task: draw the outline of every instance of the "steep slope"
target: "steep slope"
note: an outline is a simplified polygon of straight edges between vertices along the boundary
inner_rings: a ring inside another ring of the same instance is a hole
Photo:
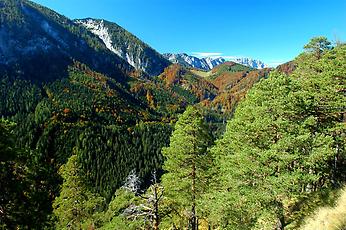
[[[211,83],[200,77],[194,74],[190,71],[188,69],[184,68],[177,64],[175,64],[165,69],[165,70],[160,77],[164,82],[165,80],[166,85],[171,87],[173,86],[180,87],[185,90],[192,92],[196,97],[198,102],[207,99],[211,100],[215,97],[217,92],[215,87]]]
[[[67,76],[67,68],[75,60],[86,64],[95,70],[111,76],[119,81],[123,81],[128,73],[134,69],[125,61],[114,53],[110,52],[100,39],[96,36],[67,18],[51,10],[26,0],[6,0],[1,2],[2,5],[0,13],[1,22],[0,27],[0,75],[15,76],[40,82],[47,82]]]
[[[74,21],[83,26],[99,37],[104,43],[108,49],[116,54],[121,57],[138,70],[140,70],[152,76],[158,75],[171,63],[164,58],[164,57],[149,46],[127,31],[115,23],[109,22],[105,20],[86,18],[88,19],[79,19]]]
[[[51,110],[51,120],[62,121],[66,123],[81,123],[120,124],[118,125],[126,124],[128,125],[133,124],[140,120],[144,120],[144,114],[148,119],[148,114],[146,106],[122,88],[119,85],[115,80],[104,75],[93,71],[85,65],[75,61],[68,69],[68,77],[48,84],[43,87],[42,98],[35,109],[35,115],[39,117],[42,109],[47,114],[47,110]],[[5,110],[0,112],[4,114]],[[47,117],[43,118],[44,121]],[[131,114],[136,114],[135,116]]]
[[[200,59],[196,57],[190,56],[184,53],[178,54],[164,53],[166,54],[163,54],[164,57],[173,63],[178,64],[185,67],[191,67],[204,70],[208,70],[209,68],[207,64]]]
[[[216,116],[211,115],[207,118],[215,123],[216,117],[222,126],[223,111],[231,111],[238,100],[234,100],[232,96],[238,93],[243,96],[246,88],[263,75],[252,75],[252,69],[238,64],[229,62],[219,65],[224,60],[204,59],[204,67],[210,68],[218,64],[207,78],[197,74],[190,68],[174,64],[164,68],[168,62],[153,50],[124,30],[108,22],[100,21],[97,32],[93,33],[84,26],[39,5],[23,0],[2,0],[0,4],[0,116],[17,124],[14,133],[17,146],[28,151],[35,164],[44,177],[38,177],[33,189],[40,188],[39,199],[44,196],[44,206],[34,206],[37,213],[32,216],[43,216],[45,220],[52,210],[51,202],[58,195],[61,179],[57,174],[58,168],[67,161],[71,155],[77,155],[85,183],[91,190],[99,193],[108,200],[114,195],[114,191],[121,186],[128,175],[133,172],[143,181],[142,188],[150,184],[150,175],[155,171],[160,171],[164,159],[161,154],[162,147],[168,144],[172,126],[178,114],[183,112],[188,105],[198,104],[205,105],[205,110],[212,109]],[[155,77],[147,78],[130,78],[131,74],[137,72],[126,60],[144,64],[136,68],[149,73],[162,73]],[[44,219],[36,222],[44,226]]]
[[[18,146],[33,152],[37,165],[49,172],[43,180],[47,187],[43,187],[45,197],[51,201],[57,194],[60,181],[57,170],[70,156],[78,151],[85,171],[85,178],[93,189],[100,191],[107,196],[111,196],[116,188],[120,186],[130,171],[135,170],[142,179],[150,174],[152,170],[160,167],[162,159],[160,149],[167,142],[171,125],[157,122],[162,118],[142,100],[137,98],[127,90],[128,83],[135,80],[128,75],[136,70],[119,56],[110,51],[99,37],[65,17],[29,1],[13,0],[0,1],[0,16],[1,20],[0,33],[0,117],[16,122],[16,141]],[[45,208],[37,208],[48,215],[52,208],[47,201]],[[152,133],[160,135],[155,137]]]
[[[134,82],[131,87],[131,91],[137,98],[141,98],[151,107],[165,116],[169,117],[173,114],[182,112],[187,105],[199,103],[207,109],[211,109],[227,116],[233,112],[238,102],[244,98],[248,90],[257,82],[268,75],[271,69],[266,69],[258,70],[232,62],[226,62],[218,66],[207,72],[182,66],[178,64],[174,64],[166,68],[163,73],[152,81]]]
[[[119,187],[131,170],[135,170],[142,179],[148,176],[153,169],[160,167],[162,159],[160,153],[161,147],[167,143],[171,129],[169,124],[157,122],[161,118],[144,103],[123,89],[114,79],[93,71],[85,65],[75,61],[67,70],[68,76],[46,84],[42,87],[25,80],[3,78],[0,82],[0,116],[13,121],[17,123],[16,130],[16,140],[21,147],[32,150],[39,161],[40,167],[50,169],[47,178],[51,187],[44,190],[51,196],[56,195],[59,178],[56,174],[57,170],[70,156],[78,151],[85,175],[85,179],[93,189],[98,191],[108,197],[112,196],[115,189]]]
[[[217,78],[213,81],[215,85],[221,84],[220,91],[218,95],[212,102],[212,108],[220,108],[222,112],[233,113],[238,103],[245,97],[248,90],[252,88],[252,86],[256,83],[261,79],[266,77],[269,75],[270,69],[263,69],[261,70],[255,70],[248,72],[237,73],[229,74],[228,76],[224,76]]]

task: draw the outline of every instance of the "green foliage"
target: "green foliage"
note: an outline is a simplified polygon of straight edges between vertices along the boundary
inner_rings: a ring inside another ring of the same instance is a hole
[[[26,149],[32,153],[20,161],[21,168],[30,168],[30,177],[34,178],[27,183],[33,184],[30,195],[30,204],[34,210],[29,212],[28,217],[35,213],[35,219],[44,225],[52,210],[52,201],[59,191],[60,177],[57,173],[58,168],[67,161],[77,144],[79,155],[84,157],[81,163],[83,184],[92,192],[100,191],[109,200],[115,191],[123,182],[129,172],[133,169],[137,171],[143,181],[142,187],[148,186],[149,179],[147,180],[153,169],[160,169],[163,161],[161,150],[162,146],[167,145],[171,129],[169,124],[154,122],[141,122],[135,125],[138,120],[146,120],[141,116],[146,114],[146,119],[151,119],[150,114],[141,107],[141,103],[122,88],[113,80],[90,70],[83,65],[77,63],[69,68],[69,78],[56,81],[45,85],[41,88],[27,81],[3,78],[1,88],[1,114],[19,123],[13,131],[15,141],[13,145]],[[23,198],[18,200],[27,208]],[[21,220],[15,219],[17,225],[22,224]],[[22,182],[13,181],[15,186]],[[14,198],[7,198],[16,202]],[[89,225],[88,218],[85,223]],[[28,166],[32,163],[35,167]],[[17,205],[20,210],[22,205]],[[10,174],[11,170],[7,170]]]
[[[290,77],[281,75],[275,72],[267,79],[260,81],[250,92],[244,102],[239,105],[234,117],[228,124],[223,138],[218,141],[212,151],[217,159],[218,173],[216,185],[221,184],[216,193],[212,192],[210,206],[213,210],[211,218],[222,226],[231,229],[237,229],[242,225],[242,229],[271,228],[277,225],[285,226],[294,221],[300,221],[291,213],[297,208],[300,201],[313,191],[318,191],[325,187],[337,186],[345,180],[344,174],[345,162],[345,128],[342,123],[342,114],[344,110],[344,96],[340,89],[344,88],[345,68],[338,68],[345,65],[345,46],[340,46],[325,52],[317,64],[315,58],[303,55],[297,60],[298,68]]]
[[[63,179],[63,184],[61,188],[60,195],[53,201],[54,214],[57,218],[56,229],[85,229],[89,227],[96,226],[100,223],[97,222],[97,212],[102,211],[105,204],[105,199],[98,195],[91,192],[82,184],[81,171],[77,161],[77,155],[72,155],[67,162],[67,163],[60,168],[59,172]]]
[[[111,222],[106,224],[102,227],[99,229],[104,230],[112,230],[116,229],[129,230],[134,230],[143,229],[142,226],[142,222],[134,220],[129,220],[125,218],[127,217],[121,216],[117,216],[113,218]]]
[[[306,51],[311,53],[315,55],[317,59],[319,59],[324,51],[327,50],[331,49],[331,42],[328,41],[326,37],[321,36],[319,37],[315,37],[311,39],[309,43],[304,46],[304,48]]]
[[[154,124],[146,124],[142,123],[128,130],[124,127],[102,127],[97,126],[86,129],[80,136],[77,146],[80,153],[79,157],[84,173],[84,177],[94,189],[109,198],[114,192],[124,181],[127,176],[133,169],[138,172],[139,178],[146,178],[151,175],[152,171],[161,167],[163,160],[160,151],[163,146],[167,145],[168,139],[170,132],[170,127],[166,125]]]
[[[34,153],[24,149],[17,148],[15,142],[15,137],[13,134],[13,129],[17,126],[13,123],[1,120],[0,121],[0,186],[2,190],[0,196],[0,229],[27,229],[42,228],[49,225],[47,213],[51,210],[50,204],[50,197],[46,190],[49,186],[44,181],[45,176],[43,167],[33,158]]]
[[[179,95],[180,95],[185,99],[187,104],[193,104],[197,102],[197,97],[187,90],[186,90],[179,86],[173,86],[173,87],[172,91],[178,94]]]
[[[167,172],[163,176],[162,181],[165,191],[166,204],[171,210],[171,216],[162,221],[181,228],[191,225],[192,229],[196,227],[196,218],[202,217],[203,212],[200,205],[202,195],[206,189],[208,178],[208,167],[211,163],[207,148],[210,144],[211,140],[204,118],[198,110],[192,107],[188,107],[186,111],[180,116],[170,140],[170,145],[162,150],[163,154],[166,158],[163,169]]]
[[[209,75],[208,79],[213,80],[220,76],[221,75],[227,73],[246,72],[248,72],[254,70],[253,68],[239,64],[230,62],[225,62],[227,63],[224,63],[215,67],[211,72],[210,77]]]
[[[33,111],[38,103],[42,98],[42,96],[39,88],[27,81],[17,79],[15,80],[11,80],[5,77],[0,80],[0,114],[7,117],[15,115],[19,113],[28,113]]]
[[[57,229],[87,229],[94,228],[107,230],[105,229],[139,229],[144,223],[142,219],[137,219],[135,216],[139,199],[134,193],[123,188],[118,189],[109,203],[107,208],[106,203],[106,199],[98,194],[91,191],[85,186],[83,172],[78,161],[77,155],[72,155],[66,164],[61,167],[59,171],[64,181],[63,182],[59,196],[53,201],[54,214],[57,219],[56,226]]]
[[[6,24],[10,26],[16,23],[21,23],[25,20],[24,19],[19,10],[17,7],[17,1],[13,0],[2,0],[0,4],[0,23],[1,25]]]
[[[141,226],[143,226],[143,222],[140,218],[136,219],[130,217],[131,214],[126,214],[127,209],[132,206],[139,203],[139,198],[135,196],[135,194],[123,188],[121,188],[116,191],[112,200],[109,204],[108,209],[104,214],[105,221],[103,227],[100,229],[104,230],[117,229],[131,230],[140,229]]]
[[[345,112],[346,45],[331,48],[325,37],[314,38],[304,47],[307,51],[295,60],[296,69],[289,77],[273,72],[269,78],[259,82],[236,111],[233,119],[229,121],[225,133],[212,150],[213,158],[207,149],[211,142],[208,126],[215,135],[222,130],[224,116],[218,108],[234,110],[234,106],[244,97],[248,88],[268,73],[264,71],[254,74],[246,67],[236,64],[222,65],[215,70],[213,84],[176,65],[166,69],[162,75],[152,79],[129,80],[128,72],[134,70],[126,62],[108,50],[98,37],[65,17],[29,1],[4,0],[0,2],[0,20],[4,34],[4,44],[16,44],[23,49],[32,48],[33,39],[46,41],[48,46],[36,47],[30,55],[22,55],[21,50],[11,46],[14,61],[0,66],[0,116],[15,122],[0,121],[0,228],[9,229],[39,229],[52,227],[53,221],[57,229],[93,228],[110,229],[143,229],[157,226],[160,221],[162,228],[197,228],[196,219],[216,228],[237,229],[299,228],[304,218],[317,206],[332,202],[332,198],[324,198],[346,181]],[[105,22],[112,36],[113,44],[122,44],[123,52],[131,42],[130,52],[145,62],[152,58],[162,60],[162,56],[115,24]],[[150,187],[144,195],[150,197],[158,184],[151,185],[150,177],[153,171],[160,171],[165,159],[162,181],[164,198],[154,206],[152,198],[138,198],[143,189]],[[120,187],[130,172],[135,172],[143,183],[136,194]],[[188,105],[197,103],[216,110],[204,116],[200,110],[189,108],[179,118],[167,148],[172,122]],[[148,72],[158,73],[168,62],[149,63]],[[42,28],[42,21],[61,37],[54,39]],[[321,217],[343,214],[338,205],[334,210],[328,209]],[[218,83],[225,93],[216,101]],[[155,222],[152,211],[156,208],[160,208]],[[88,66],[103,73],[95,73]]]

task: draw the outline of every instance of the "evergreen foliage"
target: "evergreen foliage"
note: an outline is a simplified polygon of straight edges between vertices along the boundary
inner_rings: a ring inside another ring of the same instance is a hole
[[[45,182],[45,170],[34,158],[35,154],[29,150],[16,147],[15,137],[13,134],[16,124],[4,120],[0,120],[0,185],[1,189],[0,198],[0,229],[30,229],[39,228],[43,226],[50,226],[48,213],[51,209],[50,203],[51,199],[47,191],[51,186]]]
[[[78,150],[80,151],[79,160],[82,166],[85,180],[89,183],[91,187],[108,198],[114,193],[115,189],[119,188],[133,169],[137,172],[139,177],[146,179],[150,177],[152,171],[156,169],[160,170],[163,160],[160,151],[163,146],[167,145],[168,139],[170,132],[170,127],[166,125],[154,124],[142,124],[128,130],[127,128],[105,127],[90,127],[81,133],[77,145]],[[147,186],[145,182],[142,186]]]
[[[211,140],[204,118],[198,110],[192,107],[188,107],[186,111],[180,116],[175,126],[175,130],[172,134],[169,147],[163,148],[163,154],[166,158],[163,169],[167,172],[163,175],[162,182],[165,189],[166,204],[171,210],[171,216],[165,219],[164,222],[167,221],[171,226],[175,226],[179,228],[184,228],[197,229],[197,219],[202,218],[203,211],[200,205],[202,197],[208,183],[208,168],[211,163],[207,148],[210,144]]]
[[[98,225],[97,220],[98,218],[97,213],[103,210],[105,203],[105,199],[102,197],[89,191],[83,184],[81,172],[76,155],[72,155],[67,162],[67,163],[60,168],[59,172],[63,179],[63,183],[61,188],[60,195],[53,201],[54,214],[57,218],[56,229],[84,229],[97,226]]]
[[[290,77],[283,76],[276,72],[272,73],[270,77],[257,84],[249,93],[245,101],[239,105],[234,117],[228,124],[224,136],[217,143],[212,152],[216,156],[218,168],[217,184],[221,184],[216,193],[212,193],[212,218],[215,222],[228,229],[237,229],[241,226],[245,229],[284,227],[297,221],[295,213],[298,204],[312,193],[326,188],[338,186],[344,182],[345,150],[343,115],[345,102],[343,92],[346,67],[338,68],[345,65],[345,46],[339,46],[331,50],[326,50],[317,63],[314,54],[307,53],[300,56],[296,61],[298,68]]]
[[[314,54],[315,55],[317,59],[319,59],[324,51],[330,49],[331,49],[331,44],[326,37],[321,36],[319,37],[315,37],[311,39],[309,43],[304,46],[304,49],[309,52]]]
[[[0,25],[2,32],[1,42],[12,52],[1,51],[6,60],[0,63],[0,195],[0,229],[196,229],[200,228],[223,229],[310,229],[322,224],[320,219],[332,217],[339,228],[344,228],[344,194],[334,208],[321,209],[316,218],[306,218],[315,212],[317,207],[333,204],[337,190],[346,183],[345,108],[346,44],[340,44],[335,47],[324,37],[313,38],[305,47],[305,51],[281,71],[272,71],[268,78],[269,69],[255,70],[232,63],[226,63],[216,68],[209,79],[205,79],[178,65],[170,65],[160,76],[144,79],[131,77],[134,69],[122,59],[108,50],[99,38],[71,20],[48,9],[26,0],[2,0],[0,4]],[[123,43],[122,51],[130,43],[137,43],[130,50],[140,58],[148,62],[148,72],[159,73],[168,63],[149,63],[150,56],[161,60],[161,56],[117,25],[106,22],[114,43]],[[226,115],[230,118],[225,133],[221,135]],[[211,147],[213,140],[219,137],[215,146]],[[172,127],[178,117],[174,131]]]

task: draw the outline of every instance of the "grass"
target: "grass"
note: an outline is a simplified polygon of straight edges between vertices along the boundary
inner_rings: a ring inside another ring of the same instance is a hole
[[[324,207],[319,209],[316,213],[306,220],[305,225],[300,229],[303,230],[345,230],[346,228],[346,186],[342,191],[340,196],[337,201],[335,207]]]
[[[209,72],[200,70],[194,69],[189,70],[194,74],[199,76],[203,78],[206,78],[210,76],[211,74],[212,76],[212,71],[207,71]]]

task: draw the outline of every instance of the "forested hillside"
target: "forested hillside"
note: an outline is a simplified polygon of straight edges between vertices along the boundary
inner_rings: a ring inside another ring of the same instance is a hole
[[[49,82],[67,76],[67,69],[74,61],[78,61],[87,65],[96,71],[104,73],[120,81],[124,81],[128,74],[134,70],[127,62],[107,49],[105,45],[97,36],[92,34],[88,30],[69,19],[49,9],[29,1],[9,0],[2,0],[0,12],[1,16],[0,33],[1,42],[0,43],[0,70],[2,75],[6,75],[13,79],[17,77],[38,82]]]
[[[164,168],[165,172],[160,183],[153,179],[153,186],[142,195],[128,194],[131,190],[125,187],[119,191],[114,198],[117,202],[127,196],[127,203],[120,215],[109,220],[109,227],[129,229],[147,228],[160,229],[283,229],[315,229],[316,223],[308,218],[318,207],[333,204],[338,196],[337,190],[345,184],[345,125],[344,121],[345,103],[345,85],[346,45],[331,46],[323,37],[312,40],[306,47],[306,52],[300,55],[295,61],[297,68],[290,76],[273,71],[268,79],[263,79],[251,89],[245,100],[238,107],[234,116],[228,123],[226,132],[212,145],[212,139],[205,121],[205,116],[199,109],[189,108],[180,116],[170,140],[169,147],[163,148],[162,152],[165,157]],[[342,197],[339,203],[325,215],[332,215],[336,225],[329,224],[328,229],[345,229],[343,217]]]
[[[280,66],[275,70],[269,68],[258,70],[232,62],[226,62],[206,72],[163,60],[161,55],[134,36],[115,24],[100,20],[108,30],[113,45],[123,53],[118,55],[100,35],[82,25],[80,21],[73,21],[47,8],[26,0],[2,0],[0,4],[0,186],[0,229],[229,229],[314,229],[323,218],[333,217],[338,225],[328,225],[328,229],[346,229],[343,217],[344,196],[339,194],[346,181],[345,122],[345,108],[346,46],[341,43],[333,47],[325,37],[314,38],[304,47],[305,51],[293,61]],[[126,51],[132,55],[128,61]]]

